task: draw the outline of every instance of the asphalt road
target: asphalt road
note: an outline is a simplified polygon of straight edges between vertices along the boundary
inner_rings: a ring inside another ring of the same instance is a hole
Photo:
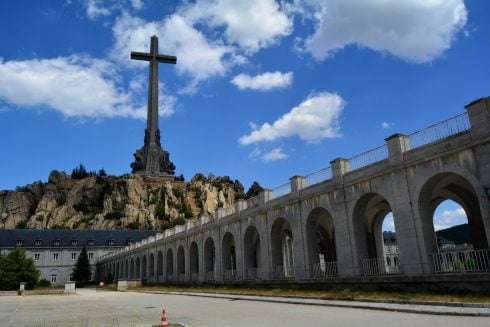
[[[80,326],[144,326],[159,325],[162,307],[166,309],[169,322],[180,322],[190,327],[253,326],[299,326],[303,327],[314,326],[329,326],[417,327],[433,327],[490,326],[490,317],[467,317],[405,313],[372,310],[304,305],[196,297],[179,295],[149,294],[145,293],[95,292],[91,290],[78,290],[78,295],[67,295],[13,297],[5,296],[0,297],[0,326],[41,326],[45,327]]]

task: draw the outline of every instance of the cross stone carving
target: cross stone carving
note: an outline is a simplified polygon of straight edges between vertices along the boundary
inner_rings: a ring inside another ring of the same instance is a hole
[[[158,54],[158,38],[152,35],[151,40],[150,53],[135,52],[131,52],[131,59],[149,61],[150,63],[148,93],[147,127],[145,131],[144,146],[134,154],[136,160],[130,165],[134,173],[149,175],[174,175],[175,166],[169,159],[169,152],[162,150],[160,139],[160,132],[158,124],[158,116],[159,112],[158,107],[158,63],[163,63],[176,64],[177,58],[173,56]]]

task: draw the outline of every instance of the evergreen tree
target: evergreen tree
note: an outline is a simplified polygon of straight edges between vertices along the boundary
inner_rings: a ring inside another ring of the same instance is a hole
[[[75,267],[73,275],[73,279],[76,281],[89,281],[91,276],[90,262],[88,256],[87,251],[85,245],[82,249],[77,261],[75,265]]]
[[[25,250],[21,248],[15,247],[6,255],[0,255],[0,290],[18,290],[21,282],[26,282],[26,289],[32,289],[37,284],[40,274],[36,267],[32,258],[27,258],[26,255]]]
[[[248,199],[252,197],[257,196],[263,189],[258,182],[254,181],[252,185],[249,189],[246,194],[246,199]]]

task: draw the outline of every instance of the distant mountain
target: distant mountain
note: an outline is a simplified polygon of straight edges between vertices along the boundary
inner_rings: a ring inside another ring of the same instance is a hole
[[[471,241],[468,224],[467,223],[465,224],[457,225],[449,228],[437,231],[436,234],[437,236],[453,242],[456,244],[471,243]]]

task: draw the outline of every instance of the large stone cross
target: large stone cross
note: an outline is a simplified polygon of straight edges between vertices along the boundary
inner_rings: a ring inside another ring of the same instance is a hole
[[[158,38],[152,35],[151,42],[150,53],[131,52],[131,59],[149,61],[150,63],[148,95],[147,127],[145,131],[144,146],[134,154],[135,160],[131,165],[132,173],[157,176],[174,175],[175,171],[175,166],[170,160],[168,152],[161,147],[160,138],[160,133],[158,123],[158,63],[165,63],[176,64],[177,58],[173,56],[158,54]]]
[[[148,141],[150,145],[160,145],[158,118],[158,62],[163,63],[176,64],[177,58],[173,56],[158,54],[158,37],[154,35],[151,39],[150,53],[135,52],[131,52],[131,59],[149,61],[150,63],[148,93],[148,101],[147,124]]]

